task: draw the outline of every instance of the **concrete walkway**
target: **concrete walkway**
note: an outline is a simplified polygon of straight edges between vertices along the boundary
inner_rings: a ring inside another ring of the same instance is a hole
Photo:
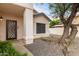
[[[24,40],[16,40],[12,41],[13,43],[13,47],[19,52],[23,53],[27,53],[29,57],[30,56],[34,56],[33,55],[24,45],[26,44],[22,41]]]

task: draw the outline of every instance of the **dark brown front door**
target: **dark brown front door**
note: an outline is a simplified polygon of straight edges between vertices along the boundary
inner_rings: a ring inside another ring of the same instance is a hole
[[[12,39],[17,39],[17,21],[13,20],[6,20],[6,38],[7,40]]]

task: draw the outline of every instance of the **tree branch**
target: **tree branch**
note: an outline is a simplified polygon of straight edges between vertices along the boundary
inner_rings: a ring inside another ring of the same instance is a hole
[[[76,15],[78,6],[78,4],[74,3],[73,2],[72,7],[71,13],[68,19],[67,20],[67,24],[70,25],[71,24],[73,20]]]
[[[59,17],[60,17],[61,22],[65,25],[66,25],[66,20],[64,18],[64,13],[61,13]]]

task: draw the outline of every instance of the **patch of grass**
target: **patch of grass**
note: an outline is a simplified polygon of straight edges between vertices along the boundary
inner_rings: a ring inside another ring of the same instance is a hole
[[[16,49],[12,46],[11,41],[0,41],[0,56],[27,56],[27,53],[21,53],[15,50]]]

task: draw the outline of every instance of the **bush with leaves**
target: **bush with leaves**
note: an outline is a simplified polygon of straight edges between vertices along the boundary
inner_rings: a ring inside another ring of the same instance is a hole
[[[49,27],[51,27],[60,23],[60,20],[57,18],[52,19],[49,23]]]
[[[10,41],[0,41],[0,56],[27,56],[27,54],[25,53],[21,53],[15,50]]]

